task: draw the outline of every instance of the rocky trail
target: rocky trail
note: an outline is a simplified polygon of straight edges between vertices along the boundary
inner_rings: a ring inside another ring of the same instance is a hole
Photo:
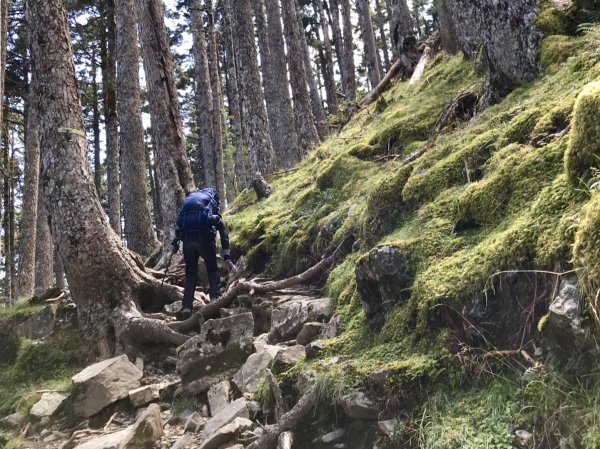
[[[192,448],[213,449],[233,447],[237,449],[271,447],[289,448],[294,438],[293,429],[300,419],[315,405],[316,391],[309,378],[302,390],[295,393],[296,401],[287,409],[290,397],[289,391],[284,402],[281,387],[273,372],[284,372],[305,359],[314,357],[322,350],[323,340],[338,335],[339,317],[332,315],[332,303],[315,285],[303,285],[259,296],[239,295],[232,306],[221,310],[221,317],[202,322],[199,332],[176,350],[166,348],[150,361],[139,357],[133,361],[123,355],[89,366],[72,378],[74,386],[70,392],[44,390],[28,415],[19,413],[3,418],[2,427],[20,431],[26,439],[26,449],[81,449],[154,448],[177,449]],[[20,325],[24,333],[36,331],[35,338],[42,338],[56,326],[58,304],[53,303]],[[377,419],[377,406],[362,394],[348,399],[342,406],[349,416],[359,419]],[[335,428],[321,435],[315,435],[315,447],[351,448],[344,440],[347,430]],[[269,386],[274,403],[269,409],[260,400],[263,383]],[[59,301],[70,301],[65,297]]]

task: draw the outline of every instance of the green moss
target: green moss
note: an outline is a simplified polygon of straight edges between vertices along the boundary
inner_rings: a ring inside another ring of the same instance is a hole
[[[542,108],[527,108],[526,110],[516,115],[509,123],[505,132],[504,137],[507,143],[518,143],[523,144],[527,142],[531,133],[535,127],[539,118],[542,116]]]
[[[577,98],[574,109],[574,115],[569,144],[565,157],[565,169],[572,185],[577,186],[582,182],[590,178],[590,168],[599,166],[600,156],[600,82],[593,82],[586,85]]]
[[[540,49],[540,62],[544,68],[548,68],[556,64],[562,64],[575,54],[577,49],[582,44],[579,40],[569,36],[557,34],[558,35],[549,36],[543,40]]]
[[[558,102],[558,104],[553,107],[541,117],[535,126],[532,132],[532,140],[536,140],[544,136],[564,130],[567,127],[571,120],[575,100],[575,96],[567,96],[567,97]]]
[[[600,194],[595,193],[590,201],[585,207],[585,214],[578,230],[576,234],[573,252],[573,262],[578,271],[579,278],[582,282],[588,297],[592,302],[592,307],[596,308],[596,303],[597,293],[600,288]],[[596,309],[596,318],[600,317],[599,313]]]
[[[539,12],[535,22],[536,27],[541,31],[547,35],[561,34],[565,34],[569,27],[569,18],[565,12],[555,7],[550,0],[541,0],[539,3]]]

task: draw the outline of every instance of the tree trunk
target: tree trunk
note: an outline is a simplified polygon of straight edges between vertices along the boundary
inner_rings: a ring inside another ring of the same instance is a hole
[[[376,13],[377,17],[377,21],[381,40],[383,55],[384,59],[385,71],[389,70],[391,66],[387,41],[385,30],[385,23],[386,21],[383,12],[381,4],[381,0],[375,0]]]
[[[219,193],[225,206],[227,199],[225,184],[224,164],[223,159],[224,150],[223,127],[223,111],[222,84],[220,71],[216,33],[214,19],[214,13],[212,0],[206,0],[205,6],[206,10],[208,27],[207,34],[207,48],[210,78],[212,93],[212,121],[214,154],[215,186]]]
[[[38,128],[38,118],[36,112],[31,106],[31,101],[28,97],[26,110],[25,145],[25,171],[21,226],[17,283],[16,298],[29,298],[34,294],[35,281],[36,237],[37,229],[38,195],[40,162]]]
[[[106,47],[103,46],[103,71],[104,111],[105,120],[107,180],[107,193],[109,222],[117,234],[121,237],[121,212],[119,150],[117,105],[116,82],[117,84],[116,46],[115,0],[105,0],[105,17],[106,25],[103,29],[103,35]]]
[[[117,79],[117,104],[120,126],[121,174],[124,228],[124,234],[128,248],[145,257],[150,256],[160,244],[157,240],[153,229],[148,197],[146,155],[141,108],[139,74],[139,63],[140,55],[138,45],[135,0],[116,0],[115,7],[117,34],[117,60],[118,64]]]
[[[332,38],[340,73],[340,79],[343,93],[346,95],[348,91],[347,81],[348,82],[346,71],[347,69],[347,63],[345,59],[345,52],[340,23],[339,0],[329,0],[329,6],[327,9],[332,30]]]
[[[452,17],[452,9],[451,0],[435,0],[435,5],[437,10],[438,26],[440,32],[441,44],[442,49],[447,52],[453,54],[457,53],[459,50],[459,44],[456,26]]]
[[[9,181],[9,228],[10,232],[9,236],[10,254],[8,270],[10,274],[11,296],[13,304],[17,298],[15,294],[16,290],[16,247],[15,243],[16,231],[16,220],[15,197],[15,189],[18,167],[15,156],[16,147],[14,140],[14,135],[11,134],[10,143],[10,171],[11,175]]]
[[[39,176],[37,221],[35,265],[35,284],[34,295],[41,295],[53,286],[55,277],[54,248],[48,220],[48,216],[44,205],[43,190],[43,185]]]
[[[334,71],[333,57],[329,32],[329,28],[322,0],[317,0],[317,6],[319,10],[320,23],[323,36],[323,47],[324,57],[322,61],[323,67],[323,75],[327,97],[328,111],[331,114],[339,115],[340,111],[337,93]]]
[[[27,0],[27,20],[31,34],[30,42],[32,58],[34,98],[40,114],[40,137],[42,144],[42,177],[44,181],[44,199],[49,211],[53,237],[59,245],[60,258],[63,262],[72,296],[77,305],[78,321],[85,339],[94,346],[100,356],[107,357],[114,353],[115,349],[126,350],[137,339],[148,341],[166,341],[177,344],[182,344],[186,337],[170,330],[158,321],[143,318],[136,305],[143,295],[155,295],[160,290],[160,283],[147,278],[121,244],[120,239],[104,219],[99,199],[94,190],[92,174],[86,162],[86,140],[81,135],[84,129],[65,9],[61,0]],[[174,290],[166,284],[162,291],[166,295]]]
[[[315,124],[315,117],[312,110],[307,84],[312,76],[310,69],[306,64],[304,51],[306,42],[303,31],[299,25],[299,9],[295,0],[282,0],[282,11],[285,37],[288,50],[291,87],[299,144],[303,152],[308,152],[320,143],[320,139]]]
[[[55,286],[61,290],[67,290],[67,285],[65,277],[65,273],[64,266],[60,258],[60,253],[56,249],[50,254],[53,254],[53,270],[54,268],[53,276],[55,279]]]
[[[100,121],[99,98],[98,92],[99,88],[97,80],[98,63],[95,45],[92,49],[91,60],[91,67],[90,71],[92,94],[92,121],[93,137],[94,159],[94,182],[97,193],[102,199],[102,175],[103,173],[101,159],[100,128]]]
[[[360,23],[364,48],[364,56],[368,72],[371,88],[375,88],[379,83],[381,79],[381,75],[379,69],[377,59],[378,58],[375,37],[372,24],[370,9],[369,0],[357,0],[356,5]]]
[[[213,107],[211,99],[213,95],[210,78],[206,38],[200,0],[193,0],[190,4],[190,17],[193,40],[194,70],[194,75],[196,86],[195,96],[197,113],[198,129],[200,140],[200,151],[202,167],[202,180],[205,186],[216,186],[216,169],[215,165],[216,149],[214,145],[213,126]]]
[[[236,0],[234,9],[232,6],[232,0],[226,0],[227,6],[232,13],[233,37],[237,65],[240,69],[238,73],[239,77],[241,112],[244,123],[244,130],[249,156],[250,177],[251,181],[269,173],[273,170],[275,160],[272,143],[268,129],[268,123],[263,94],[261,87],[257,56],[254,40],[254,31],[252,23],[252,9],[251,0]]]
[[[232,34],[232,17],[228,2],[224,0],[223,5],[223,34],[225,50],[225,56],[227,68],[227,91],[229,115],[233,130],[233,135],[235,150],[234,160],[236,185],[239,192],[248,186],[248,170],[245,158],[243,124],[241,113],[238,79],[238,73]]]
[[[322,92],[315,78],[315,71],[313,71],[313,65],[307,40],[303,37],[302,44],[304,48],[304,67],[305,65],[308,81],[308,85],[311,102],[311,107],[316,123],[316,128],[320,139],[325,140],[329,133],[328,124],[320,92]],[[319,72],[317,69],[316,71],[317,75]]]
[[[280,139],[283,146],[282,156],[284,160],[283,167],[288,168],[298,162],[300,153],[298,146],[298,135],[296,131],[292,101],[290,94],[290,82],[288,74],[288,60],[285,51],[281,12],[281,5],[279,0],[266,0],[266,5],[268,29],[268,42],[270,49],[272,68],[273,87],[276,93],[276,132],[280,135]]]
[[[354,53],[353,34],[351,16],[351,9],[349,0],[340,0],[343,23],[343,30],[344,48],[346,67],[345,73],[347,78],[345,83],[346,85],[346,90],[345,92],[347,99],[352,100],[356,99],[356,71],[354,61]]]
[[[163,257],[161,265],[165,262],[170,250],[170,243],[174,237],[174,229],[179,211],[187,194],[195,190],[192,173],[187,159],[184,142],[184,137],[174,73],[173,59],[170,50],[165,25],[162,0],[137,0],[140,39],[142,47],[142,53],[148,91],[155,157],[155,168],[157,172],[161,212],[163,223]]]
[[[12,291],[12,249],[10,243],[10,236],[11,232],[10,225],[10,211],[11,203],[10,199],[11,191],[10,180],[12,173],[9,151],[8,134],[6,130],[6,124],[4,122],[2,132],[2,163],[6,170],[3,181],[3,202],[4,216],[2,217],[4,261],[5,274],[4,281],[4,293],[7,302],[10,306],[13,302]]]
[[[391,0],[390,4],[392,15],[390,19],[390,24],[392,45],[396,48],[396,52],[402,65],[401,77],[405,78],[411,75],[419,59],[419,53],[417,47],[417,40],[411,15],[406,0]]]

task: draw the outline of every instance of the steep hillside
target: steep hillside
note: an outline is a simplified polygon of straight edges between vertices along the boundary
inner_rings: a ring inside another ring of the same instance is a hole
[[[342,322],[340,336],[327,342],[318,358],[284,374],[293,380],[305,378],[310,371],[325,387],[322,396],[334,405],[341,394],[358,387],[386,399],[386,418],[401,417],[389,444],[404,447],[512,447],[514,430],[526,429],[536,434],[535,447],[600,447],[600,423],[594,411],[598,400],[597,375],[575,376],[593,368],[580,353],[596,353],[588,329],[594,326],[595,303],[586,303],[581,340],[557,345],[547,308],[575,269],[584,297],[593,297],[600,278],[597,259],[597,204],[599,91],[593,81],[600,77],[600,30],[591,28],[580,37],[550,36],[543,42],[541,58],[545,75],[471,118],[474,97],[482,91],[483,76],[476,61],[439,54],[415,86],[400,82],[307,157],[296,170],[277,175],[272,181],[274,195],[258,203],[249,190],[236,201],[228,218],[237,255],[244,254],[254,271],[280,277],[302,271],[338,245],[349,234],[356,235],[355,251],[325,277],[324,287],[334,300]]]

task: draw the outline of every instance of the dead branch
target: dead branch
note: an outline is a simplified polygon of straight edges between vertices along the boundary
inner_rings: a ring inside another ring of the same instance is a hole
[[[276,380],[271,370],[267,369],[266,371],[267,379],[271,388],[274,397],[275,403],[275,413],[276,421],[279,422],[284,414],[284,404],[282,392],[279,384]]]
[[[298,423],[315,405],[317,401],[317,389],[313,385],[301,398],[291,411],[283,415],[280,421],[277,424],[265,426],[263,435],[256,441],[249,445],[247,449],[272,449],[276,447],[279,436],[283,433],[296,427]]]
[[[486,359],[501,357],[521,357],[527,362],[533,366],[539,366],[540,364],[530,355],[523,349],[518,349],[514,350],[499,350],[487,352],[483,354],[483,358]]]
[[[243,279],[235,282],[228,288],[227,292],[218,299],[201,308],[200,313],[206,320],[218,316],[220,309],[228,307],[238,294],[244,291],[250,292],[252,294],[273,292],[306,282],[333,266],[335,262],[349,251],[355,239],[353,235],[348,235],[336,250],[330,256],[323,259],[318,263],[301,274],[283,280],[260,283],[253,281],[247,281]]]

